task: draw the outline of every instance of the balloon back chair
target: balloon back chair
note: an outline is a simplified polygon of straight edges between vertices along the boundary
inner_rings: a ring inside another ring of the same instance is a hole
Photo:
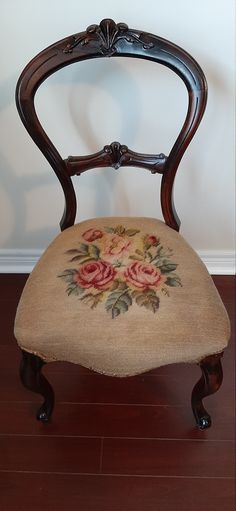
[[[49,421],[54,405],[54,391],[40,370],[46,362],[66,361],[82,365],[95,371],[115,377],[133,376],[170,363],[198,363],[203,373],[192,392],[192,407],[197,425],[201,430],[210,426],[211,420],[201,400],[219,389],[223,379],[221,359],[229,338],[229,320],[223,304],[208,272],[198,256],[179,233],[180,222],[174,207],[173,190],[175,175],[182,157],[197,129],[204,113],[207,97],[207,84],[202,70],[195,60],[185,51],[171,42],[152,34],[129,28],[126,24],[105,19],[98,25],[91,25],[85,31],[56,42],[37,55],[24,69],[17,83],[16,101],[19,114],[25,127],[54,170],[62,186],[65,198],[65,209],[60,224],[61,232],[45,251],[27,281],[18,306],[15,322],[15,336],[22,351],[20,375],[24,386],[43,396],[44,401],[37,414],[38,420]],[[169,154],[145,154],[135,152],[118,142],[112,142],[96,153],[86,156],[73,156],[63,159],[41,126],[34,107],[34,96],[41,83],[54,72],[75,62],[102,57],[129,57],[145,59],[167,66],[177,74],[186,85],[189,103],[185,122]],[[153,174],[161,174],[161,204],[164,220],[138,217],[108,217],[87,220],[74,225],[76,213],[76,199],[71,177],[93,168],[110,167],[117,169],[122,166],[144,167]]]

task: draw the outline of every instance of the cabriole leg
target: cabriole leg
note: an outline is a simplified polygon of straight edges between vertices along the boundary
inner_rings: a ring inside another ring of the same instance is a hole
[[[193,413],[197,423],[197,426],[201,429],[205,429],[211,426],[211,417],[205,409],[202,402],[203,398],[216,392],[220,387],[222,383],[223,378],[223,374],[221,362],[221,357],[223,356],[223,352],[216,355],[209,356],[202,360],[199,364],[201,368],[202,372],[202,376],[195,386],[192,392],[192,401],[191,399]]]
[[[22,350],[22,359],[20,367],[20,377],[23,384],[26,388],[32,391],[42,395],[44,397],[44,401],[42,405],[39,409],[37,413],[37,419],[43,422],[47,422],[49,420],[53,410],[54,404],[54,394],[53,390],[51,386],[43,374],[41,374],[41,370],[45,362],[39,357],[30,353],[26,352]]]

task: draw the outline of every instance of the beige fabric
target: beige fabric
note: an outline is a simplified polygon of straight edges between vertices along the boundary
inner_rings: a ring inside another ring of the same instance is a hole
[[[87,220],[62,232],[47,249],[34,269],[27,282],[18,307],[15,324],[15,335],[19,344],[24,350],[37,354],[47,361],[62,360],[74,362],[109,375],[123,376],[141,373],[156,367],[170,363],[198,361],[208,355],[222,351],[227,345],[229,337],[229,320],[223,304],[209,274],[198,256],[186,242],[181,235],[158,220],[147,218],[108,218]],[[159,249],[162,269],[150,262]],[[114,307],[114,292],[123,295],[124,302],[118,301],[118,306]],[[148,262],[142,263],[143,246]],[[67,276],[65,270],[75,270]],[[68,286],[73,292],[68,296],[67,292]],[[167,249],[174,251],[171,256]],[[167,282],[176,284],[170,287]],[[74,249],[69,254],[65,251]],[[77,290],[82,294],[76,295]],[[109,298],[113,292],[113,299]]]

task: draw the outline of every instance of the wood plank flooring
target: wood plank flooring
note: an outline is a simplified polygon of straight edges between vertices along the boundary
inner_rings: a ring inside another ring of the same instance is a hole
[[[13,336],[13,324],[16,307],[27,275],[0,275],[1,334],[0,339],[0,511],[42,511],[60,511],[64,510],[75,511],[198,511],[203,508],[209,511],[231,511],[235,510],[234,487],[234,403],[235,281],[233,276],[215,276],[214,280],[231,318],[232,328],[231,341],[223,359],[224,381],[218,393],[206,399],[206,407],[212,415],[213,427],[203,433],[195,428],[190,405],[191,390],[201,373],[196,365],[176,365],[166,366],[137,377],[121,379],[109,378],[72,364],[60,363],[48,364],[45,368],[45,373],[53,386],[57,397],[52,423],[44,425],[35,420],[35,413],[41,398],[23,388],[18,377],[20,354]]]

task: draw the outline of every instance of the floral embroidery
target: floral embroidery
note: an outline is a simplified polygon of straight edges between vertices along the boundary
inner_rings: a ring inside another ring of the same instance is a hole
[[[158,237],[154,234],[140,235],[139,229],[127,229],[121,225],[114,227],[106,227],[102,230],[90,228],[81,235],[86,242],[78,242],[78,248],[71,249],[66,252],[70,257],[69,263],[75,263],[73,268],[65,269],[59,277],[63,279],[67,285],[66,291],[68,295],[74,295],[93,309],[104,300],[106,310],[113,318],[128,311],[129,307],[134,303],[155,313],[159,309],[160,301],[160,293],[169,296],[168,287],[175,287],[182,286],[180,278],[175,272],[177,265],[170,260],[173,254],[171,248],[164,249]]]
[[[97,289],[107,289],[110,287],[110,283],[114,280],[114,276],[116,275],[116,271],[111,264],[107,262],[102,260],[103,261],[93,261],[82,264],[74,275],[74,282],[79,286],[85,289],[93,287]]]
[[[127,267],[124,273],[126,280],[138,288],[145,289],[154,287],[155,288],[159,287],[160,283],[164,283],[164,279],[161,274],[161,271],[153,265],[146,263],[142,263],[137,261],[133,263]]]
[[[91,242],[102,237],[103,235],[102,230],[90,229],[83,233],[83,237],[86,241]]]
[[[114,255],[119,256],[125,255],[126,253],[127,255],[131,248],[131,242],[120,236],[116,235],[110,239],[110,237],[107,241],[105,245],[105,255],[109,257],[110,255],[113,258]]]

